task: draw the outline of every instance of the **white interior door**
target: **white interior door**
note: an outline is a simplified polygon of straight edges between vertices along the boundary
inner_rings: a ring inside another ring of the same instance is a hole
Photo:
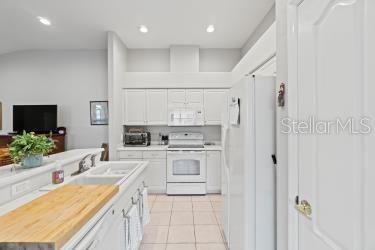
[[[375,104],[374,77],[369,75],[369,70],[374,70],[374,49],[368,46],[374,47],[374,30],[375,0],[305,0],[295,7],[296,13],[295,25],[297,46],[296,69],[296,94],[295,98],[297,107],[293,118],[299,121],[323,121],[318,124],[308,123],[309,128],[305,129],[305,125],[294,129],[290,137],[291,141],[296,143],[291,152],[291,162],[295,162],[298,170],[298,188],[299,204],[306,200],[311,207],[311,216],[306,216],[299,211],[298,226],[294,240],[298,240],[297,247],[301,250],[319,250],[342,249],[352,250],[375,249],[374,231],[374,183],[374,169],[370,168],[369,153],[374,153],[374,134],[353,134],[357,131],[367,132],[367,128],[359,123],[363,117],[374,118]],[[345,122],[352,118],[352,128],[340,129],[337,119]],[[370,125],[372,121],[367,119],[366,124]],[[316,131],[310,131],[311,126]]]

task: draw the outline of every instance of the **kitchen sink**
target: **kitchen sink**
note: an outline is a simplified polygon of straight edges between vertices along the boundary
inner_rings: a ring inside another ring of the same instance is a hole
[[[115,161],[113,162],[104,162],[106,163],[101,162],[101,164],[89,170],[81,175],[76,176],[71,179],[73,180],[67,181],[67,184],[84,185],[121,185],[129,176],[133,174],[133,172],[137,170],[140,165],[147,163],[144,161]]]
[[[97,168],[90,171],[90,175],[103,176],[123,176],[131,174],[142,162],[136,161],[138,162],[111,162],[105,165],[98,167]]]
[[[109,177],[105,177],[87,176],[81,176],[69,182],[68,184],[83,185],[107,185],[120,184],[120,183],[123,178],[124,177],[118,176],[120,177],[112,177],[114,176]]]

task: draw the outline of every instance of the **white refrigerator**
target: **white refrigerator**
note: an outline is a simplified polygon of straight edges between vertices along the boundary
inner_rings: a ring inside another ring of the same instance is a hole
[[[227,94],[227,103],[223,113],[223,124],[222,128],[224,152],[223,157],[223,192],[224,200],[223,223],[225,237],[230,250],[276,250],[276,228],[275,167],[271,156],[275,153],[275,112],[276,108],[275,99],[275,77],[246,76],[229,90]]]

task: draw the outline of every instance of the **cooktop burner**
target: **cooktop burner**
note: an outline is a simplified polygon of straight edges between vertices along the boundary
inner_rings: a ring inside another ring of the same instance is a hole
[[[204,146],[202,145],[169,145],[168,148],[204,148]]]

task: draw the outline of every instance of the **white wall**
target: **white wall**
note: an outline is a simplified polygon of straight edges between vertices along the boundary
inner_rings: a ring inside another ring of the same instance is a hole
[[[173,72],[199,72],[199,46],[193,45],[171,45],[170,48],[170,71]]]
[[[254,44],[258,41],[260,37],[262,37],[264,33],[275,21],[275,5],[273,5],[273,6],[268,12],[259,24],[246,41],[241,49],[242,56],[246,54]]]
[[[2,133],[6,133],[12,131],[12,105],[17,104],[58,104],[58,125],[67,127],[67,149],[77,148],[98,147],[104,142],[107,142],[108,138],[107,134],[108,126],[90,126],[90,112],[89,101],[102,100],[107,100],[107,70],[106,51],[102,50],[68,50],[64,51],[27,51],[5,54],[0,56],[0,100],[3,105],[3,128]]]
[[[127,58],[127,71],[130,72],[170,72],[170,53],[169,49],[128,49]]]
[[[170,49],[128,49],[127,56],[127,72],[170,72]],[[234,66],[240,61],[241,57],[241,49],[199,49],[199,72],[231,72]]]
[[[231,72],[234,67],[241,59],[241,49],[200,49],[200,53],[199,72]]]
[[[124,75],[127,69],[127,63],[128,49],[116,33],[112,32],[108,32],[108,53],[107,57],[108,61],[108,91],[109,111],[110,109],[109,118],[109,126],[108,130],[109,144],[109,156],[111,160],[116,158],[116,148],[122,141],[121,135],[122,133],[122,107],[121,84],[124,78]]]
[[[234,67],[232,73],[233,83],[237,82],[245,75],[255,71],[262,66],[273,57],[276,55],[276,23],[272,24],[258,40],[249,50],[242,58],[238,64]]]

